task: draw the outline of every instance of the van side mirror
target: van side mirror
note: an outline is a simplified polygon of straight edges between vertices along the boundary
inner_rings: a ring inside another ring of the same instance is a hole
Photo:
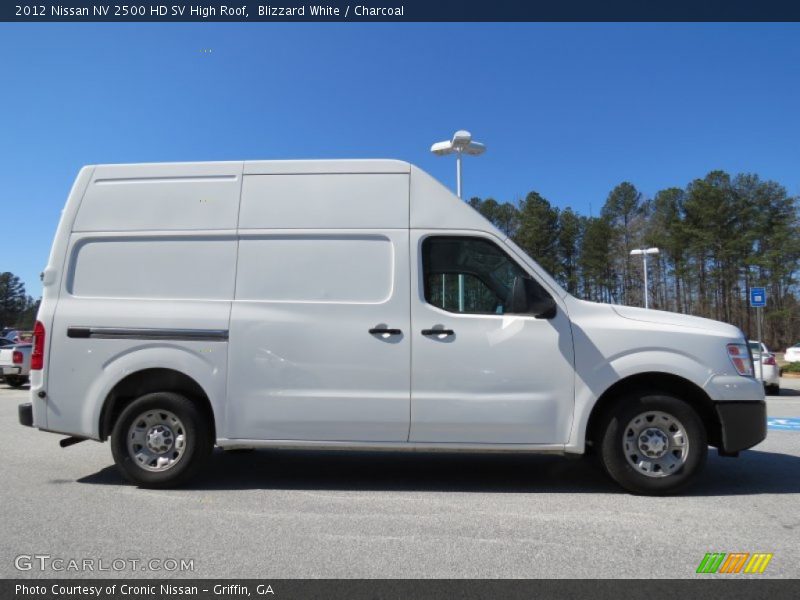
[[[513,314],[531,314],[537,318],[552,319],[556,314],[556,304],[553,298],[535,281],[529,277],[517,276],[513,282],[506,313]]]

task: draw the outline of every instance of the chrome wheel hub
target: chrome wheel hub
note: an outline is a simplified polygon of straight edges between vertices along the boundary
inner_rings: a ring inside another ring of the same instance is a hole
[[[689,456],[689,441],[685,428],[679,420],[670,414],[660,411],[648,411],[635,416],[623,431],[622,445],[627,462],[640,473],[649,477],[666,477],[680,470]]]
[[[661,430],[657,428],[648,428],[641,433],[639,437],[638,446],[641,453],[650,458],[661,458],[667,451],[669,444],[669,440],[666,434]]]
[[[169,411],[161,410],[151,410],[142,413],[133,420],[129,428],[127,448],[130,456],[141,468],[150,471],[158,472],[166,470],[172,467],[180,461],[184,455],[186,444],[186,431],[184,425],[177,416]]]
[[[174,439],[172,430],[167,425],[157,425],[150,428],[146,435],[146,446],[154,453],[162,454],[168,451],[174,444]]]

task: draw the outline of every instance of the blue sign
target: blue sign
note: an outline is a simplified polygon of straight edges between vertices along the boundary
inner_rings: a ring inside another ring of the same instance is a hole
[[[800,419],[796,418],[767,418],[768,429],[772,430],[793,431],[800,431]]]
[[[762,307],[766,306],[766,291],[764,287],[754,287],[750,289],[750,306],[755,308],[756,307]]]

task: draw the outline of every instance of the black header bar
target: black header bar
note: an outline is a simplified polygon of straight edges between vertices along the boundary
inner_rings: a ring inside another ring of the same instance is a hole
[[[25,2],[14,0],[0,3],[0,21],[15,22],[341,22],[593,22],[692,21],[696,22],[727,21],[800,21],[800,0],[551,0],[546,2],[538,0],[366,0],[359,2],[348,0],[332,0],[316,3],[287,0],[266,0],[262,2],[197,0],[184,3],[167,0],[163,2],[113,2],[70,0],[58,2]]]

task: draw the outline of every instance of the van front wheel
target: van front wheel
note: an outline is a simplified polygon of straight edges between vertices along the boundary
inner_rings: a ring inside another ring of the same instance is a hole
[[[127,479],[144,487],[168,487],[177,485],[187,480],[200,468],[210,454],[213,447],[208,423],[195,404],[184,396],[170,392],[156,392],[141,396],[127,406],[116,421],[111,437],[112,454],[119,469]]]
[[[621,399],[607,417],[600,444],[602,462],[610,476],[627,490],[637,494],[662,495],[676,493],[691,483],[704,466],[707,455],[707,436],[704,424],[696,412],[688,403],[675,397],[660,393],[639,393]]]

